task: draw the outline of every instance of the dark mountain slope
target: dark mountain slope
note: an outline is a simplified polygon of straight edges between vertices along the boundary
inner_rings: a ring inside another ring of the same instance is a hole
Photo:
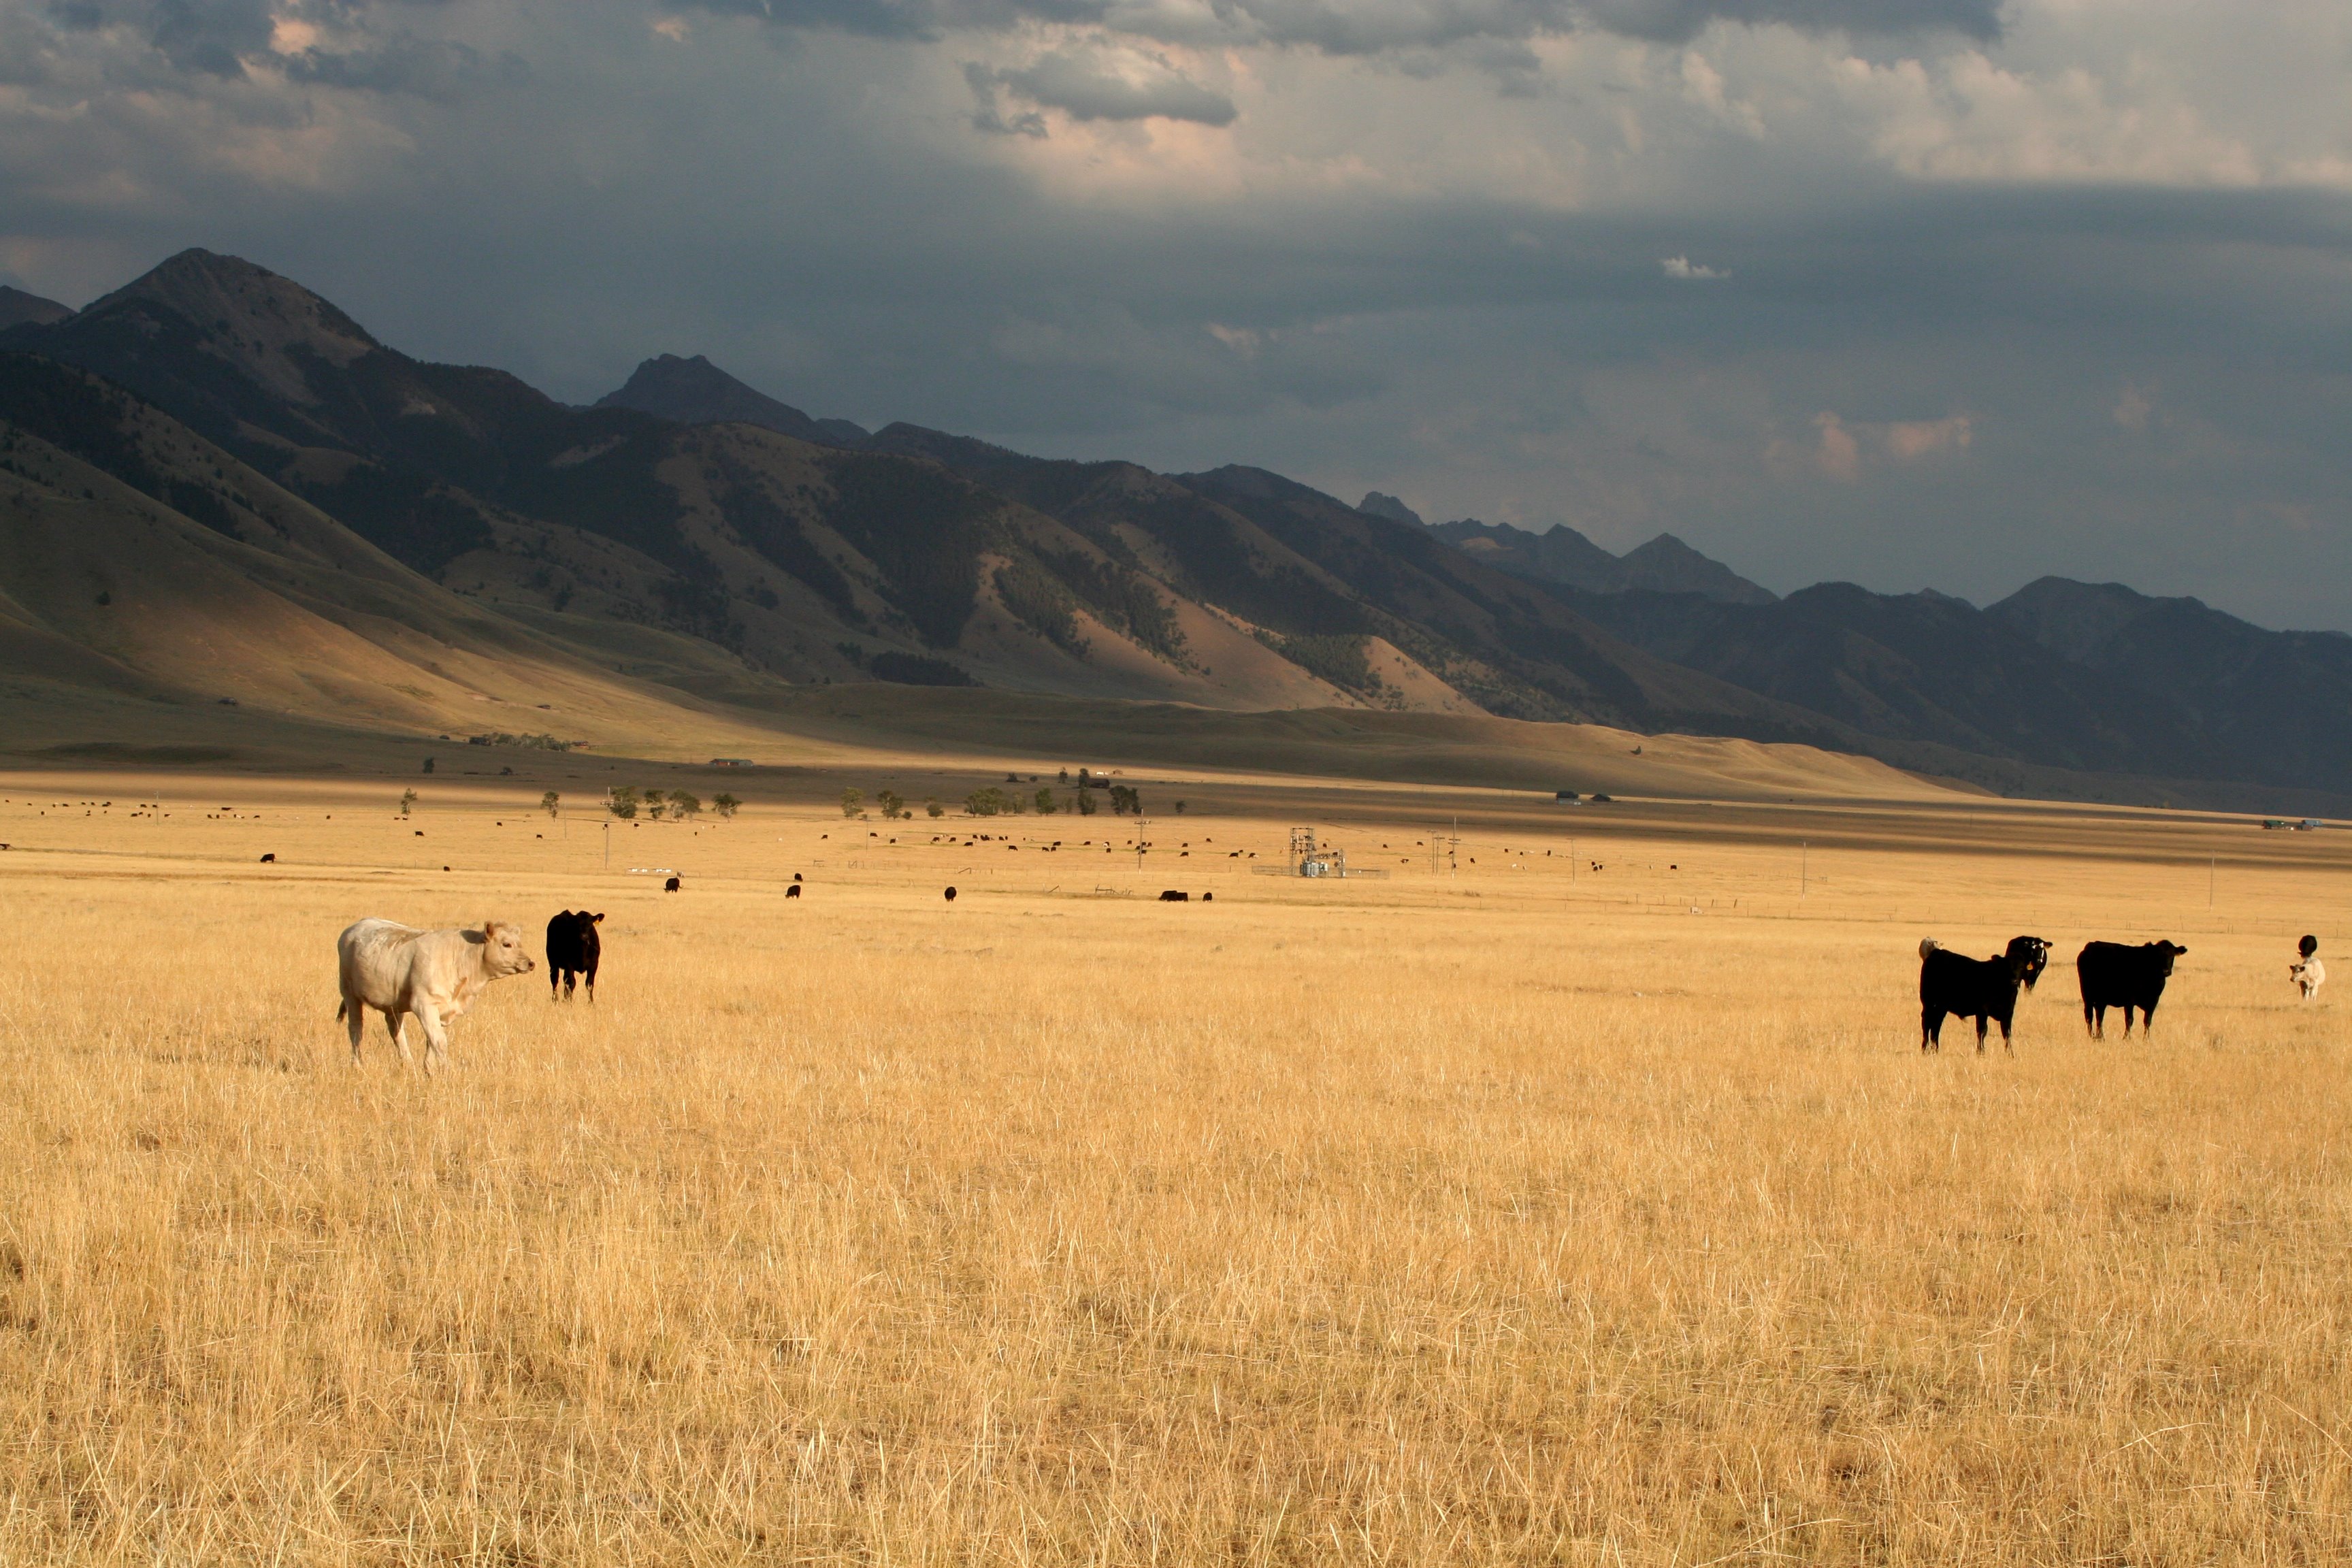
[[[679,699],[616,677],[593,650],[523,626],[429,583],[177,421],[91,374],[28,356],[0,353],[0,644],[8,649],[8,700],[73,701],[72,692],[184,709],[232,700],[247,710],[411,731],[467,728],[606,738],[654,734],[681,721]],[[689,668],[724,657],[679,643],[670,652]]]
[[[1372,665],[1385,644],[1488,711],[1513,717],[1588,721],[1653,729],[1703,722],[1719,733],[1816,741],[1836,732],[1817,719],[1643,656],[1581,619],[1548,591],[1487,568],[1414,526],[1375,516],[1264,470],[1236,468],[1171,479],[1130,464],[1036,459],[964,437],[895,424],[875,436],[877,447],[934,458],[981,484],[1065,522],[1125,566],[1152,574],[1184,595],[1245,622],[1260,639],[1341,689],[1379,702],[1383,690]]]
[[[2201,778],[2315,789],[2340,789],[2352,756],[2352,637],[2263,631],[2189,601],[2163,601],[2047,578],[2016,598],[1984,612],[1943,595],[1878,595],[1851,584],[1820,584],[1769,606],[1727,605],[1691,595],[1563,594],[1585,615],[1651,653],[1818,712],[1875,736],[1915,741],[2041,766],[2164,778]]]
[[[2200,740],[2200,774],[2341,788],[2352,778],[2352,637],[2336,632],[2271,632],[2188,598],[2152,598],[2118,584],[2088,584],[2046,576],[1986,610],[1987,616],[2060,658],[2096,672],[2167,710],[2180,713]]]
[[[597,406],[631,408],[684,425],[744,422],[813,443],[854,447],[864,445],[870,434],[849,420],[818,419],[755,390],[698,354],[689,358],[664,354],[642,362],[624,386],[598,400]]]
[[[50,324],[71,316],[75,312],[62,304],[9,286],[0,285],[0,331],[27,322],[38,325]]]

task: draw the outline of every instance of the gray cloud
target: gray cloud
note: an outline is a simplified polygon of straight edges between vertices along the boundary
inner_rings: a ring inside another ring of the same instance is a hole
[[[1333,56],[1359,56],[1451,45],[1475,39],[1520,40],[1591,27],[1645,39],[1685,41],[1717,21],[1754,26],[1780,24],[1811,32],[1836,30],[1881,35],[1945,30],[1984,39],[1999,36],[1999,0],[1405,0],[1371,5],[1343,0],[1219,0],[1207,32],[1226,41],[1307,47]],[[1153,6],[1114,0],[662,0],[670,9],[750,17],[782,27],[836,31],[883,37],[929,38],[951,31],[1000,31],[1028,22],[1093,26],[1154,37],[1198,37],[1203,29],[1197,14],[1169,15]]]
[[[1687,41],[1713,22],[1723,21],[1756,26],[1780,24],[1814,32],[1835,30],[1876,35],[1944,30],[1979,39],[1996,38],[2000,33],[2000,0],[1582,0],[1581,9],[1593,25],[1630,37],[1671,41]]]
[[[1079,121],[1130,121],[1160,117],[1218,127],[1231,124],[1238,113],[1231,99],[1197,84],[1164,62],[1134,57],[1114,58],[1098,49],[1063,49],[1050,52],[1025,68],[993,70],[968,65],[966,78],[983,97],[982,117],[995,115],[994,90],[999,88],[1042,108],[1059,109]],[[1030,132],[1031,116],[1020,122],[1001,128]]]

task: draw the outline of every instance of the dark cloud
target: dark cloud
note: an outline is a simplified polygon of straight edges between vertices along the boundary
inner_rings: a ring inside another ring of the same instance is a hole
[[[47,13],[59,27],[86,33],[108,26],[123,26],[140,35],[178,69],[218,77],[242,74],[241,56],[267,48],[274,26],[268,0],[53,0]]]
[[[508,50],[491,58],[463,44],[404,37],[375,46],[335,54],[313,47],[285,58],[283,65],[289,79],[309,84],[388,94],[404,94],[445,103],[490,84],[515,85],[528,78],[528,67],[520,56]]]

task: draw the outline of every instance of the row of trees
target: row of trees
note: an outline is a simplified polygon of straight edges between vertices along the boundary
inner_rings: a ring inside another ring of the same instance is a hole
[[[701,799],[688,791],[638,790],[628,786],[615,786],[608,790],[604,806],[614,818],[634,819],[642,809],[653,819],[689,820],[700,815],[704,808]],[[721,793],[712,799],[711,807],[720,818],[731,818],[743,804],[730,793]],[[537,804],[551,819],[559,816],[562,797],[558,791],[547,790]],[[400,816],[408,817],[420,796],[413,787],[404,791],[398,803]]]
[[[650,819],[660,820],[667,815],[672,820],[686,821],[699,816],[705,807],[699,797],[686,790],[635,789],[629,786],[614,786],[606,792],[605,809],[614,817],[625,820],[635,819],[642,809]],[[732,818],[742,803],[730,794],[723,793],[715,796],[710,805],[720,818]]]
[[[979,816],[1024,814],[1052,815],[1067,810],[1081,816],[1094,816],[1098,809],[1092,789],[1083,786],[1068,797],[1057,798],[1052,787],[1040,787],[1031,795],[992,784],[968,795],[962,804],[965,816]],[[1138,792],[1129,786],[1113,784],[1107,789],[1114,816],[1142,815],[1143,808]],[[885,789],[876,795],[873,806],[887,820],[910,819],[915,814],[897,793]],[[862,818],[866,815],[866,795],[859,788],[845,789],[840,803],[845,817]],[[945,808],[934,798],[924,802],[925,814],[933,819],[945,816]]]

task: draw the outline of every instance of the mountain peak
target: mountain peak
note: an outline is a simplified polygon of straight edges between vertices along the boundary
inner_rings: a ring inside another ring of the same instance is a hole
[[[307,289],[240,258],[194,248],[184,250],[53,329],[118,342],[135,357],[138,344],[166,338],[231,365],[265,391],[296,405],[313,405],[319,400],[310,383],[309,365],[319,361],[340,369],[382,349],[378,342],[343,311]]]
[[[704,354],[683,357],[665,353],[641,362],[624,386],[598,400],[597,405],[630,408],[687,425],[746,423],[810,442],[836,446],[862,446],[870,433],[847,420],[816,418],[761,392],[712,363]]]
[[[1766,604],[1776,602],[1777,596],[1669,533],[1663,532],[1621,558],[1627,571],[1627,586],[1664,592],[1696,593],[1728,603]]]
[[[1378,491],[1369,491],[1356,509],[1369,515],[1418,526],[1426,526],[1423,518],[1399,498]]]
[[[193,247],[180,252],[89,308],[85,314],[96,314],[136,301],[165,305],[212,339],[216,352],[224,347],[278,353],[298,345],[341,366],[381,347],[380,342],[344,312],[308,289],[243,258]]]

